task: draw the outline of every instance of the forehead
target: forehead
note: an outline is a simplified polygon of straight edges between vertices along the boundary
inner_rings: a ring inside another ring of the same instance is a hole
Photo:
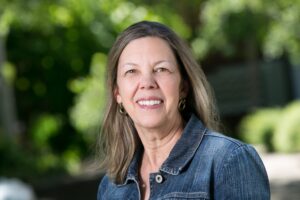
[[[123,50],[119,58],[119,63],[130,61],[141,60],[147,59],[148,60],[152,60],[167,59],[172,61],[176,61],[175,56],[170,46],[165,40],[158,37],[144,37],[136,39],[135,39],[128,43]]]

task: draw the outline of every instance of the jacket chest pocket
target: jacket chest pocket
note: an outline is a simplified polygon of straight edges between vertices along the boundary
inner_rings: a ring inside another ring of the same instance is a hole
[[[168,194],[167,194],[160,198],[158,199],[161,200],[194,200],[208,200],[210,199],[208,194],[204,192],[193,192],[189,193],[181,192],[173,192]]]

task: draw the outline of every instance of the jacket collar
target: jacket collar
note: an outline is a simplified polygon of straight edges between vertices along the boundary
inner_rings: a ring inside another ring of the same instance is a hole
[[[178,175],[185,167],[193,157],[202,140],[204,134],[207,130],[201,121],[193,114],[192,114],[189,120],[184,129],[181,138],[177,142],[171,151],[169,156],[160,168],[160,171],[170,174],[174,175]],[[143,148],[138,148],[128,169],[127,176],[124,183],[125,185],[130,180],[138,180],[138,173],[140,160],[143,152]]]

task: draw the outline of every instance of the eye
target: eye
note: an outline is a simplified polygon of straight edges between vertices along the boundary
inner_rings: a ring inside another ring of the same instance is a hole
[[[136,72],[136,70],[134,69],[129,69],[131,70],[127,70],[125,73],[125,75],[128,74],[132,74]]]
[[[170,71],[168,69],[163,67],[160,67],[154,70],[156,72],[165,72]]]

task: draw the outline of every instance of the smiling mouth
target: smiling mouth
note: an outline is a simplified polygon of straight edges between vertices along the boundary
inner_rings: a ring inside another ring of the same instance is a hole
[[[139,105],[144,106],[151,106],[158,105],[162,103],[162,100],[141,100],[137,102]]]

